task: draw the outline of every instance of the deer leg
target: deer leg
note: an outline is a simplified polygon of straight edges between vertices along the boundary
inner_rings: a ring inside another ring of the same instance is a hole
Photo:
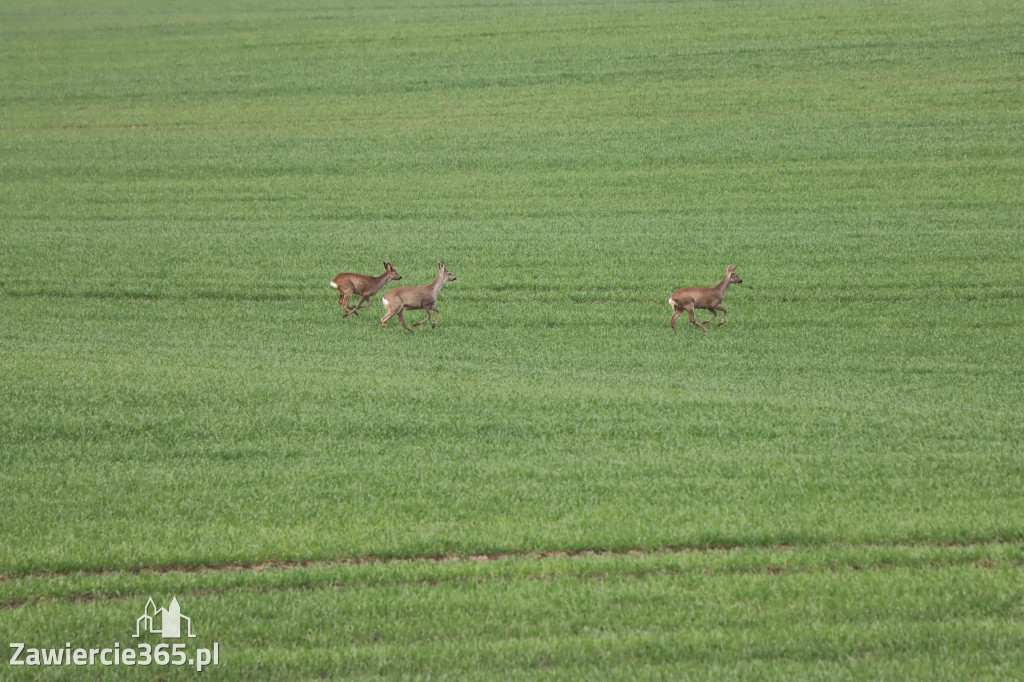
[[[397,314],[400,322],[404,328],[411,332],[414,331],[407,324],[404,319],[404,317],[402,311],[400,310]]]
[[[436,328],[438,325],[440,316],[440,312],[438,308],[431,306],[432,310],[436,313],[435,319],[433,323],[432,328]]]
[[[714,308],[710,309],[710,310],[712,314],[712,317],[707,320],[706,320],[702,323],[705,325],[714,320],[717,316],[717,312]]]
[[[389,319],[395,315],[397,311],[387,310],[386,314],[381,320],[382,325],[382,329],[386,330],[386,324]]]
[[[358,315],[357,311],[365,307],[367,307],[366,302],[370,297],[366,295],[362,295],[358,303],[353,307],[351,309],[348,314],[353,315]]]
[[[681,311],[677,309],[673,305],[673,314],[670,320],[670,325],[674,332],[676,330],[675,322],[679,315],[680,315]]]
[[[343,306],[345,313],[344,318],[354,314],[358,307],[354,307],[351,302],[351,299],[355,292],[350,288],[348,288],[342,292],[339,301]]]
[[[715,308],[723,313],[722,320],[720,321],[718,326],[720,326],[724,324],[726,319],[727,312],[724,308],[719,305]]]
[[[414,327],[422,325],[426,322],[431,320],[431,313],[429,308],[423,308],[427,315],[427,317],[419,322],[413,324]]]
[[[694,325],[705,331],[708,331],[707,328],[696,321],[694,315],[694,308],[686,308],[689,318],[690,322]]]

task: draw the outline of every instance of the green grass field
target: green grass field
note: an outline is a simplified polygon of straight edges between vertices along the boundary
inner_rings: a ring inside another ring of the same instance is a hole
[[[221,660],[201,674],[236,680],[337,678],[1024,679],[1024,6],[1017,1],[497,2],[237,3],[8,0],[0,8],[0,640],[0,679],[193,678],[189,666],[12,666],[8,642],[40,648],[138,646],[134,626],[150,596],[162,606],[176,596],[198,631],[195,647],[219,642]],[[458,278],[440,292],[440,327],[380,330],[381,303],[345,320],[327,281],[342,270],[378,275],[390,259],[408,286],[430,282],[441,259]],[[730,263],[745,281],[727,290],[728,323],[705,334],[681,318],[673,334],[667,298],[677,287],[716,284]]]

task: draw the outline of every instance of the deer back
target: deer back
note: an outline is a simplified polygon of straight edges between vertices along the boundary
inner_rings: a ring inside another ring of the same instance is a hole
[[[671,299],[681,304],[692,302],[695,308],[705,308],[714,306],[720,304],[723,299],[723,294],[717,287],[688,287],[679,289],[672,295]]]
[[[332,281],[336,288],[341,289],[347,286],[354,293],[361,295],[372,295],[379,291],[388,281],[397,280],[403,278],[394,269],[388,261],[384,263],[385,270],[383,274],[377,277],[353,273],[342,273],[336,276]]]
[[[348,287],[355,293],[359,293],[375,285],[376,279],[370,276],[354,273],[339,273],[332,281],[336,288],[341,288]]]
[[[436,302],[436,294],[434,293],[432,285],[424,285],[420,286],[413,286],[397,287],[392,289],[387,292],[386,297],[390,305],[398,304],[405,308],[421,308]]]
[[[418,286],[396,287],[387,292],[385,298],[387,307],[398,305],[402,308],[417,309],[433,305],[436,301],[441,288],[446,281],[453,281],[457,278],[439,260],[438,265],[438,274],[430,284]]]

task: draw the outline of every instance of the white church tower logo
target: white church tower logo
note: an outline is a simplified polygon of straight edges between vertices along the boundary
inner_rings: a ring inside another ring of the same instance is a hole
[[[191,618],[181,614],[180,606],[175,596],[167,608],[157,608],[152,598],[150,597],[145,608],[144,614],[137,619],[137,628],[134,637],[138,638],[145,632],[159,634],[164,638],[182,638],[182,624],[184,621],[186,636],[190,638],[197,637],[192,631]]]

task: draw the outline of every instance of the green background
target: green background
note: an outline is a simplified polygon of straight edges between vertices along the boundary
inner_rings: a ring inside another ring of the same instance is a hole
[[[1018,2],[349,3],[95,3],[7,3],[0,10],[0,391],[0,631],[60,647],[73,620],[97,643],[121,636],[150,594],[175,594],[208,633],[220,607],[253,627],[222,630],[223,675],[591,675],[595,659],[610,676],[902,677],[1020,676],[1024,504],[1022,384],[1024,212],[1024,12]],[[389,259],[410,286],[431,281],[442,259],[458,278],[440,292],[440,327],[380,330],[380,303],[346,320],[326,282],[342,270],[378,275]],[[667,298],[677,287],[718,283],[730,263],[745,281],[727,290],[728,323],[705,334],[684,320],[673,334]],[[365,610],[327,619],[321,636],[291,639],[314,603],[335,598]],[[223,587],[225,568],[273,563],[270,592],[256,577]],[[412,560],[504,554],[488,580],[474,582],[475,564]],[[895,649],[858,643],[881,626],[907,633]],[[752,564],[738,573],[696,547],[741,553]],[[829,639],[812,614],[826,609],[853,634]],[[358,587],[335,593],[370,558],[381,561]],[[868,597],[880,590],[914,596],[914,609]],[[367,636],[376,627],[396,638],[378,657]],[[748,568],[771,596],[750,607]],[[557,581],[524,577],[517,561],[557,574]],[[687,603],[705,604],[699,615],[657,620]],[[803,573],[762,573],[806,555]],[[760,613],[779,630],[766,638],[750,619]],[[724,604],[742,616],[702,622]],[[608,582],[585,577],[604,560]],[[311,578],[292,563],[322,562]],[[258,614],[292,610],[276,625]],[[566,553],[550,565],[532,555]]]

